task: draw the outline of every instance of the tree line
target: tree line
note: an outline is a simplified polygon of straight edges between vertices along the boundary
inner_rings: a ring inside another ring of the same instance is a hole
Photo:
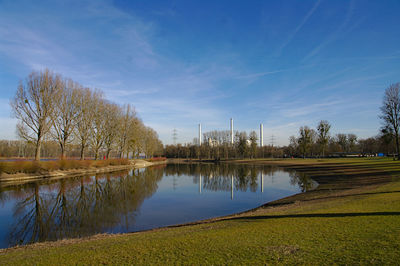
[[[230,131],[212,131],[210,132],[203,133],[204,142],[199,147],[197,138],[193,139],[193,143],[172,145],[166,145],[164,148],[164,156],[168,158],[181,158],[204,159],[211,159],[215,160],[233,158],[257,158],[257,135],[255,131],[250,132],[249,136],[245,131],[240,132],[235,130],[234,134],[234,143],[231,145]]]
[[[231,144],[227,131],[215,131],[204,133],[204,140],[209,138],[218,141],[205,141],[200,147],[196,138],[192,144],[167,145],[164,149],[164,156],[171,158],[204,159],[216,160],[221,159],[241,158],[300,157],[304,158],[309,157],[337,157],[353,155],[360,156],[375,156],[380,153],[388,155],[396,153],[393,136],[383,129],[377,136],[364,139],[359,139],[356,134],[351,133],[347,134],[343,133],[331,134],[331,125],[327,120],[322,120],[317,125],[315,129],[305,126],[300,126],[298,136],[291,136],[289,139],[289,145],[277,147],[272,145],[268,145],[261,147],[258,144],[258,137],[255,131],[249,133],[236,131],[233,144]]]
[[[84,87],[71,79],[65,78],[47,69],[41,72],[32,72],[24,82],[20,82],[15,96],[11,101],[11,105],[14,115],[18,120],[17,133],[20,138],[26,141],[34,147],[34,160],[40,160],[43,143],[52,141],[58,143],[60,158],[66,158],[69,146],[79,147],[79,156],[82,161],[88,150],[92,153],[95,159],[99,159],[101,154],[108,159],[113,151],[120,158],[129,157],[129,153],[137,156],[142,153],[147,156],[151,156],[163,147],[156,132],[151,127],[146,127],[136,115],[134,108],[130,105],[121,106],[105,99],[103,94],[100,90]]]
[[[332,136],[330,131],[331,127],[330,123],[325,120],[321,120],[315,129],[313,129],[308,126],[300,126],[298,136],[291,136],[289,139],[289,145],[285,149],[285,154],[296,157],[334,157],[351,155],[366,156],[371,155],[375,156],[380,153],[389,154],[393,153],[392,139],[386,134],[382,133],[376,136],[365,139],[359,139],[356,134],[351,133],[347,134],[343,133],[338,133]]]
[[[198,141],[196,138],[192,144],[167,145],[164,149],[164,156],[171,158],[213,159],[212,160],[236,158],[257,158],[280,157],[333,157],[353,155],[360,156],[375,156],[379,154],[392,155],[400,159],[400,83],[395,83],[390,85],[385,91],[379,117],[382,121],[382,125],[377,136],[361,139],[352,133],[347,134],[343,133],[338,133],[332,136],[331,133],[331,124],[325,120],[320,121],[315,129],[305,126],[300,126],[298,136],[291,136],[289,139],[289,145],[280,147],[275,147],[271,145],[260,147],[257,144],[257,135],[255,131],[250,132],[248,136],[246,132],[235,132],[234,144],[230,143],[230,131],[212,131],[203,134],[203,139],[205,140],[201,146],[197,145]]]

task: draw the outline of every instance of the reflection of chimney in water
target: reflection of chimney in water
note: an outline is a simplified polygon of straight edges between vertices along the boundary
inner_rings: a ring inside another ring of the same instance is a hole
[[[264,175],[262,171],[261,174],[261,190],[262,194],[264,189],[263,188],[263,183]]]
[[[203,175],[199,174],[199,194],[203,193],[202,192],[202,176]]]
[[[233,193],[234,179],[233,175],[231,175],[231,200],[233,200]]]

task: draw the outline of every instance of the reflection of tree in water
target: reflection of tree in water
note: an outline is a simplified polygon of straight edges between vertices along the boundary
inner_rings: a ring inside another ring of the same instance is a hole
[[[143,172],[132,171],[128,174],[109,174],[92,177],[84,177],[63,179],[58,181],[49,181],[44,184],[39,182],[13,187],[13,191],[0,191],[0,200],[4,194],[11,198],[17,199],[17,203],[14,209],[15,222],[9,238],[9,245],[23,244],[41,241],[86,236],[108,231],[117,225],[123,226],[128,229],[144,200],[154,194],[158,188],[157,183],[162,179],[163,169],[149,169]]]
[[[259,176],[261,173],[265,176],[273,178],[275,173],[279,171],[289,172],[291,179],[291,184],[299,186],[303,192],[315,187],[315,182],[302,173],[273,166],[259,166],[240,164],[235,165],[231,164],[223,164],[206,163],[202,164],[178,164],[168,165],[165,169],[166,175],[194,175],[193,182],[197,185],[199,182],[199,175],[202,175],[202,189],[214,191],[231,191],[231,178],[234,178],[234,190],[246,191],[248,190],[255,192],[259,185]]]
[[[180,164],[168,165],[165,169],[166,175],[194,175],[193,182],[197,185],[199,182],[198,175],[202,175],[202,189],[214,191],[231,191],[231,178],[234,178],[234,190],[246,191],[248,190],[255,192],[259,185],[259,176],[261,172],[266,176],[273,176],[276,171],[285,171],[284,169],[273,166],[267,166],[241,165],[204,163],[206,164]]]
[[[290,171],[289,173],[290,179],[291,177],[290,183],[293,185],[298,185],[300,188],[302,192],[305,192],[315,188],[316,184],[312,179],[305,174],[300,172],[292,171]]]
[[[117,227],[119,232],[123,227],[127,231],[134,222],[143,201],[154,194],[158,187],[157,183],[161,180],[163,174],[179,176],[183,175],[192,176],[194,184],[199,184],[199,176],[202,175],[202,189],[213,191],[230,191],[233,177],[233,186],[235,191],[256,191],[259,185],[261,172],[265,176],[274,176],[275,171],[287,171],[280,168],[268,166],[235,165],[227,164],[182,164],[180,165],[169,165],[162,169],[149,168],[145,171],[132,170],[128,173],[119,173],[45,181],[4,188],[0,188],[0,203],[12,200],[17,202],[14,208],[14,225],[9,237],[10,245],[30,243],[40,241],[87,236],[102,232],[110,232]],[[303,192],[314,186],[314,182],[298,172],[290,172],[291,183],[300,186]]]

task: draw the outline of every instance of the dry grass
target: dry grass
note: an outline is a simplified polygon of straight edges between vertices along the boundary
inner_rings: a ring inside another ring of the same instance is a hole
[[[70,160],[44,161],[39,162],[33,161],[22,161],[4,162],[0,162],[0,176],[2,173],[11,174],[24,173],[29,174],[42,173],[46,173],[58,170],[84,169],[93,168],[98,168],[110,166],[122,165],[126,165],[130,164],[129,160],[125,159],[110,159],[108,160]]]
[[[165,161],[168,159],[165,157],[155,157],[148,159],[145,161],[152,162],[158,162]]]

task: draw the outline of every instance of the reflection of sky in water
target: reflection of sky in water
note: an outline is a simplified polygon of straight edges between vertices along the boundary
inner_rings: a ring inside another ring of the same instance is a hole
[[[156,227],[161,216],[166,225],[188,222],[197,220],[226,215],[247,210],[261,205],[267,202],[291,195],[300,191],[298,187],[290,185],[290,178],[287,172],[275,172],[273,176],[264,175],[263,180],[263,192],[261,192],[261,173],[257,175],[258,186],[255,192],[251,192],[249,188],[245,191],[237,190],[234,184],[234,189],[227,191],[217,191],[209,190],[201,186],[201,190],[198,182],[199,178],[198,176],[195,185],[193,182],[193,177],[185,175],[177,176],[169,176],[165,177],[160,181],[157,193],[143,203],[140,214],[137,218],[136,230],[142,230],[151,227]],[[203,182],[206,177],[202,177]],[[168,208],[168,212],[164,211]]]
[[[246,166],[238,166],[220,167],[215,165],[179,166],[175,165],[157,169],[145,169],[130,171],[125,174],[114,174],[85,177],[81,177],[44,181],[18,186],[4,188],[0,195],[0,247],[4,248],[10,245],[70,237],[81,237],[105,232],[114,233],[129,232],[188,222],[241,212],[261,205],[268,202],[300,192],[306,186],[298,184],[306,182],[306,178],[293,172],[289,173],[277,168],[257,168]]]

